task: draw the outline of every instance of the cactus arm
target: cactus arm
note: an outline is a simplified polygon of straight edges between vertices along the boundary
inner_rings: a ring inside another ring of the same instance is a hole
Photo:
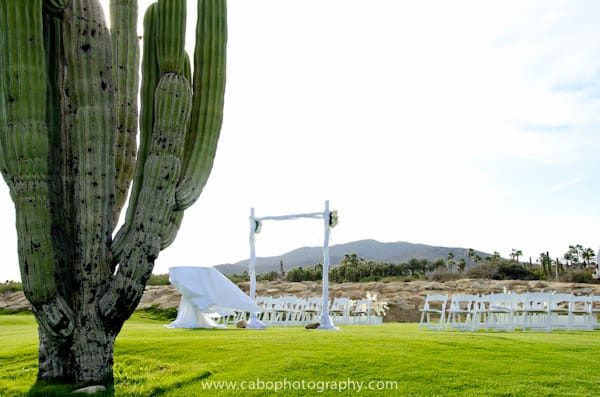
[[[5,67],[6,123],[7,127],[5,137],[2,143],[5,156],[5,171],[15,204],[19,259],[24,292],[31,303],[40,326],[49,337],[66,338],[73,332],[73,318],[72,311],[63,298],[58,294],[55,279],[55,256],[51,239],[51,217],[48,198],[49,191],[48,178],[48,143],[46,117],[46,72],[44,54],[42,7],[41,0],[20,1],[16,0],[6,0],[2,2],[3,32],[7,52],[4,56]]]
[[[43,8],[44,12],[50,14],[50,15],[59,16],[63,11],[67,5],[68,4],[68,0],[43,0]]]
[[[154,121],[154,93],[160,77],[156,52],[154,37],[156,33],[156,12],[157,4],[153,3],[146,11],[143,22],[144,32],[143,44],[142,73],[140,92],[140,138],[139,149],[137,155],[136,168],[133,179],[125,221],[123,225],[115,237],[112,248],[116,261],[120,258],[124,248],[124,238],[127,234],[137,208],[139,194],[143,179],[143,168],[150,149],[151,140]]]
[[[191,64],[189,55],[186,51],[184,54],[184,59],[183,76],[191,82],[193,77],[192,75],[191,68]]]
[[[172,211],[169,225],[165,229],[162,235],[161,250],[165,249],[173,243],[176,237],[182,222],[184,214],[184,211]]]
[[[58,289],[62,296],[69,300],[74,282],[73,275],[73,265],[74,251],[73,244],[75,231],[73,227],[74,209],[72,198],[73,186],[71,140],[70,129],[64,125],[62,114],[65,109],[64,102],[64,65],[62,53],[62,28],[60,20],[51,14],[45,14],[44,19],[44,33],[48,82],[47,99],[47,118],[49,147],[49,174],[50,204],[52,219],[52,238],[57,258],[55,269]],[[70,306],[74,306],[71,299]]]
[[[186,23],[186,0],[158,0],[157,7],[157,32],[161,32],[155,36],[158,62],[161,74],[172,72],[179,74],[183,74],[184,62],[185,33]]]
[[[64,123],[71,129],[74,182],[73,199],[75,203],[75,254],[76,272],[79,283],[79,310],[85,312],[92,309],[95,298],[105,290],[110,279],[111,269],[110,247],[112,228],[112,207],[114,203],[114,133],[115,129],[114,106],[114,94],[112,84],[111,58],[112,54],[110,36],[105,23],[101,4],[96,0],[73,0],[71,6],[66,10],[63,25],[64,50],[66,66],[68,70],[65,83],[68,94]]]
[[[183,210],[180,211],[176,210],[172,212],[171,217],[170,223],[163,234],[162,239],[161,250],[165,249],[173,243],[176,237],[182,222],[184,214]],[[190,60],[189,56],[186,51],[184,58],[184,77],[190,82],[192,78]]]
[[[135,167],[135,158],[137,147],[136,139],[138,124],[137,94],[139,83],[139,58],[140,54],[137,33],[137,17],[138,5],[136,0],[111,0],[110,4],[111,20],[113,24],[111,31],[113,43],[113,77],[115,92],[115,96],[117,128],[115,152],[115,167],[116,171],[115,194],[115,204],[113,208],[113,224],[117,223],[121,210],[125,202]]]
[[[196,44],[194,56],[193,87],[194,95],[192,109],[192,118],[185,145],[184,166],[177,193],[177,210],[189,208],[199,197],[207,181],[213,166],[223,115],[223,107],[225,87],[225,56],[227,36],[226,0],[198,0],[198,19],[196,31]]]
[[[101,313],[109,323],[116,323],[129,317],[137,305],[142,295],[146,281],[150,275],[156,258],[160,252],[163,235],[168,228],[175,204],[175,188],[180,173],[184,139],[189,122],[191,107],[191,92],[188,80],[178,74],[168,73],[161,78],[155,92],[155,113],[156,117],[149,154],[145,162],[143,180],[139,195],[138,204],[133,220],[124,239],[124,254],[120,257],[119,267],[108,293],[103,296],[98,306]]]
[[[47,169],[45,152],[47,148],[45,114],[46,87],[43,54],[43,45],[40,41],[42,36],[41,1],[28,2],[27,7],[19,7],[16,0],[3,1],[3,14],[5,22],[4,36],[7,44],[5,86],[7,100],[6,113],[7,124],[6,139],[3,143],[6,172],[17,210],[17,231],[24,231],[31,225],[30,233],[21,232],[18,237],[20,262],[25,294],[35,302],[42,303],[51,299],[54,292],[52,258],[45,260],[41,257],[52,249],[45,232],[51,223],[37,218],[39,212],[37,202],[38,196],[47,193],[47,184],[44,179]],[[39,39],[26,44],[29,36]],[[42,281],[46,278],[51,280],[47,284]]]
[[[138,155],[138,167],[143,167],[149,149],[147,145],[154,121],[152,105],[154,98],[154,89],[159,77],[167,70],[179,69],[188,82],[191,80],[191,70],[189,57],[184,48],[185,30],[181,28],[185,23],[185,2],[179,1],[162,1],[152,4],[148,10],[144,19],[144,56],[142,62],[142,72],[144,76],[142,83],[141,133],[140,148]],[[139,168],[136,172],[125,223],[116,236],[113,245],[113,252],[116,258],[121,258],[124,251],[125,238],[128,234],[132,220],[132,216],[137,210],[139,192],[143,175],[143,168]],[[171,215],[171,221],[162,234],[161,250],[165,248],[172,243],[180,227],[183,216],[183,212]],[[181,61],[175,61],[176,57],[181,57]]]
[[[7,185],[10,185],[10,180],[8,171],[6,167],[7,166],[5,160],[6,156],[5,151],[6,141],[6,137],[8,126],[7,127],[6,109],[5,70],[5,55],[6,51],[2,51],[0,54],[0,171]],[[6,48],[4,45],[4,25],[5,13],[2,7],[0,7],[0,48]],[[12,196],[13,189],[10,187],[11,196],[14,200]]]

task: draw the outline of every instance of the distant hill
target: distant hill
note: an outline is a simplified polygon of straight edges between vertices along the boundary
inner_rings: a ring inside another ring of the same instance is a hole
[[[417,244],[406,242],[395,242],[385,243],[370,239],[330,246],[330,260],[332,266],[339,264],[345,254],[355,254],[366,259],[379,262],[394,263],[403,263],[413,258],[426,259],[432,261],[439,258],[445,259],[449,252],[453,253],[457,261],[461,258],[466,258],[467,266],[472,263],[466,256],[467,248],[433,246],[424,244]],[[279,271],[279,262],[283,261],[285,271],[301,266],[305,267],[314,265],[322,262],[322,247],[302,247],[278,256],[266,257],[259,257],[256,261],[256,273],[260,274],[272,271]],[[248,259],[231,264],[223,264],[214,266],[225,275],[240,274],[248,270]],[[482,258],[491,254],[476,251]]]

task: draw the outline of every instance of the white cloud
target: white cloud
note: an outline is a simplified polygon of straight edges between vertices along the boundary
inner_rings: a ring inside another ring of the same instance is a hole
[[[545,193],[551,193],[560,191],[566,189],[582,182],[583,182],[583,178],[581,177],[575,177],[575,178],[568,180],[550,187],[545,190]]]

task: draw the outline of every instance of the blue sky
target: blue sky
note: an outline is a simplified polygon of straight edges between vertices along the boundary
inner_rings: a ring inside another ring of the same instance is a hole
[[[326,198],[339,211],[340,223],[332,232],[332,244],[368,238],[470,248],[508,256],[514,247],[535,258],[547,249],[553,257],[562,256],[570,244],[579,243],[597,249],[600,245],[600,214],[597,154],[600,146],[600,2],[592,0],[444,1],[356,0],[229,0],[228,74],[224,123],[213,173],[201,199],[187,213],[177,241],[160,255],[154,272],[163,273],[174,265],[214,265],[248,258],[248,215],[253,206],[258,216],[320,211]],[[266,223],[257,239],[257,256],[276,254],[307,245],[314,246],[322,244],[322,226],[314,220]],[[0,228],[2,253],[7,257],[0,271],[0,280],[18,277],[13,211],[6,189],[2,187],[0,202],[6,220]]]

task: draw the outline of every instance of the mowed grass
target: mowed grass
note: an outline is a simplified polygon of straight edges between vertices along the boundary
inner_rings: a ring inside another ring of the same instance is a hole
[[[340,331],[306,330],[300,327],[259,330],[188,330],[163,328],[164,321],[149,319],[136,314],[126,325],[117,340],[115,351],[115,396],[270,396],[275,393],[286,396],[335,395],[394,396],[585,396],[600,395],[600,331],[580,331],[489,333],[419,331],[416,324],[385,324],[381,326],[342,326]],[[0,319],[0,396],[25,396],[36,381],[37,337],[35,321],[31,315],[2,315]]]

